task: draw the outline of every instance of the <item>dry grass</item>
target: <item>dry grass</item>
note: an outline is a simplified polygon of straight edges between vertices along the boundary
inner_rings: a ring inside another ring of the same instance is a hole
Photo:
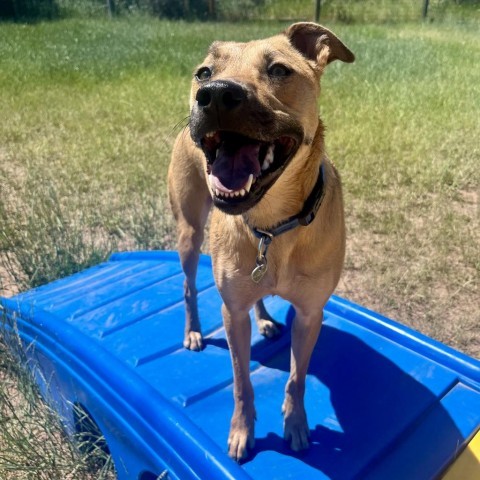
[[[479,292],[478,251],[480,243],[479,198],[477,191],[451,193],[453,198],[445,198],[441,195],[431,194],[422,199],[412,199],[404,205],[401,211],[393,213],[387,208],[374,205],[369,208],[367,217],[354,211],[350,213],[348,252],[345,271],[337,293],[404,323],[425,334],[480,359],[480,315],[478,305]],[[395,236],[382,229],[382,222],[379,218],[395,223]],[[365,228],[366,223],[371,225]]]
[[[29,373],[25,371],[21,361],[22,356],[18,357],[13,352],[18,352],[15,338],[8,346],[0,340],[0,478],[7,480],[112,480],[114,476],[111,461],[100,448],[90,448],[87,454],[82,447],[82,439],[79,435],[76,445],[67,439],[57,413],[48,407],[42,399],[38,390]],[[100,443],[100,438],[92,444]]]

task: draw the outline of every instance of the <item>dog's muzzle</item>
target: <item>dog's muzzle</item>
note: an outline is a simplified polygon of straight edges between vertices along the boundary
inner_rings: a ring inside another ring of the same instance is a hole
[[[273,184],[295,153],[301,142],[303,132],[298,126],[278,122],[273,110],[262,105],[249,90],[246,86],[231,80],[216,80],[204,84],[197,92],[191,114],[190,132],[194,141],[203,151],[206,157],[208,178],[214,204],[226,213],[240,214],[253,207]]]

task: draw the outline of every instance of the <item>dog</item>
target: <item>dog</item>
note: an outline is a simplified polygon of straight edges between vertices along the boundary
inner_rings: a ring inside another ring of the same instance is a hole
[[[201,350],[203,345],[197,306],[195,280],[205,224],[211,208],[210,247],[215,280],[223,301],[222,313],[232,360],[234,379],[234,408],[228,440],[228,454],[237,461],[245,458],[254,444],[254,395],[249,373],[251,326],[249,312],[253,305],[260,333],[268,337],[278,335],[280,328],[265,310],[262,300],[265,295],[279,295],[294,305],[296,314],[292,324],[291,368],[282,409],[284,417],[284,438],[295,452],[308,447],[309,430],[303,399],[308,365],[321,328],[324,306],[339,281],[345,255],[345,230],[341,183],[337,170],[327,157],[324,147],[324,127],[318,115],[317,100],[320,93],[320,78],[326,66],[334,60],[351,63],[355,56],[337,36],[321,25],[305,22],[293,24],[277,36],[245,43],[215,42],[210,46],[206,58],[195,70],[191,86],[189,126],[176,138],[168,174],[169,200],[177,223],[179,256],[185,276],[184,291],[186,311],[184,346],[192,350]]]

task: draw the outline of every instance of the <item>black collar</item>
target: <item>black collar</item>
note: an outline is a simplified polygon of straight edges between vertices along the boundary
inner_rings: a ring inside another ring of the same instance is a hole
[[[260,239],[264,238],[264,242],[268,245],[272,241],[273,237],[280,235],[297,227],[298,226],[308,226],[314,219],[321,205],[325,195],[324,167],[322,162],[319,172],[317,180],[310,195],[306,200],[302,209],[297,215],[292,216],[278,224],[277,226],[268,230],[263,230],[252,227],[251,228],[255,236]]]

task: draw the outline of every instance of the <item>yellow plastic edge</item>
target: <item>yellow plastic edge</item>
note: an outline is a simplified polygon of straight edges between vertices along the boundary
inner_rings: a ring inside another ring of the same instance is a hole
[[[480,480],[480,432],[479,430],[463,451],[455,462],[451,466],[443,477],[443,480]]]

